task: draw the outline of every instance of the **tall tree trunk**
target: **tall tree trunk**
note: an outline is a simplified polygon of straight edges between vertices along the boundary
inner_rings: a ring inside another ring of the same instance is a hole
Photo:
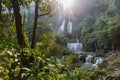
[[[31,47],[32,49],[35,48],[36,40],[36,34],[38,21],[38,6],[39,0],[36,0],[35,3],[35,12],[34,25],[33,29],[32,38]]]
[[[2,20],[2,0],[0,0],[0,23]]]
[[[20,13],[20,7],[18,3],[18,0],[12,0],[12,4],[15,17],[15,22],[16,26],[17,36],[18,43],[20,47],[25,47],[26,45],[25,41],[24,32],[22,20],[22,17]]]

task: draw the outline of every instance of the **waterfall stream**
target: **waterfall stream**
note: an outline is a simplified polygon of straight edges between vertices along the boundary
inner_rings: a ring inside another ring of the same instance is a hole
[[[57,30],[63,32],[65,31],[64,27],[65,29],[65,21],[64,19],[59,29]]]
[[[67,33],[71,34],[72,32],[72,22],[70,20],[67,25]],[[61,25],[58,30],[58,31],[65,32],[65,20],[63,20]]]
[[[80,43],[81,39],[80,41],[80,36],[77,37],[77,35],[75,33],[74,36],[76,35],[76,39],[73,39],[74,38],[72,32],[73,34],[73,25],[72,20],[70,15],[67,15],[67,19],[63,19],[62,12],[60,9],[59,16],[58,17],[60,22],[63,22],[61,23],[60,24],[60,25],[58,29],[58,34],[59,32],[65,34],[66,36],[66,32],[67,33],[73,37],[69,38],[68,36],[68,39],[71,39],[67,44],[67,47],[69,51],[75,54],[77,54],[82,55],[80,54],[84,52],[82,52],[82,47],[83,45],[81,41]],[[86,59],[85,57],[86,62],[84,64],[87,66],[92,66],[97,67],[98,65],[99,64],[103,62],[103,59],[101,58],[96,57],[95,59],[92,55],[87,55]],[[61,60],[62,60],[63,63],[65,59],[64,55]],[[53,58],[53,61],[57,61],[56,60],[53,56],[52,60]],[[76,40],[77,41],[72,41],[72,40]],[[67,21],[69,22],[66,22]]]
[[[71,15],[69,15],[68,13],[67,18],[62,20],[62,22],[58,30],[58,33],[65,33],[65,34],[67,33],[70,34],[72,36],[72,33],[73,33],[73,24],[72,21],[71,21],[72,19],[71,19]],[[73,53],[80,54],[82,52],[82,43],[81,42],[79,42],[79,39],[76,37],[76,39],[73,39],[77,41],[71,43],[71,41],[69,43],[67,43],[67,47],[69,51]],[[61,21],[62,18],[64,17],[62,17],[62,10],[59,10],[59,15],[58,16],[60,21]],[[68,21],[66,25],[66,21]],[[71,40],[72,40],[72,39]]]
[[[68,50],[74,53],[77,53],[78,54],[82,52],[82,43],[78,41],[80,40],[77,38],[76,37],[76,42],[72,43],[67,43]],[[70,20],[67,25],[67,31],[66,32],[70,34],[72,34],[72,22]],[[65,32],[65,21],[64,19],[61,25],[58,30],[60,32]]]
[[[99,63],[100,65],[103,61],[103,59],[102,58],[98,58],[97,60],[96,58],[95,64],[94,62],[93,66],[97,67]]]
[[[99,63],[100,65],[103,61],[103,59],[101,58],[95,57],[97,58],[93,58],[93,56],[89,55],[87,55],[85,65],[88,66],[92,66],[97,67]],[[94,59],[94,63],[92,65],[92,59]]]
[[[70,51],[74,53],[77,53],[78,54],[82,52],[82,43],[67,43],[68,49]]]

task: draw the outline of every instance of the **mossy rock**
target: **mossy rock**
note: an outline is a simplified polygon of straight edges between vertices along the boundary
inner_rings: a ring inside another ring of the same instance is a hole
[[[80,61],[85,62],[86,62],[86,57],[88,56],[84,55],[81,55],[79,59]]]

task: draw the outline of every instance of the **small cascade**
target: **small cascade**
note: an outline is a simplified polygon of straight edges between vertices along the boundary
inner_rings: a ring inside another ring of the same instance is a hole
[[[92,65],[96,67],[97,67],[97,65],[102,63],[103,61],[103,59],[101,58],[97,58],[94,64]]]
[[[97,58],[99,57],[94,58],[94,63],[92,65],[92,62],[93,56],[89,55],[87,55],[85,65],[88,66],[92,66],[97,67],[99,63],[100,65],[103,61],[103,59],[101,58]]]
[[[85,65],[89,66],[90,64],[91,66],[91,61],[93,57],[94,56],[88,55],[87,54]]]
[[[86,62],[91,63],[92,57],[94,56],[88,55],[86,58]]]
[[[70,51],[74,53],[80,54],[81,52],[82,54],[82,46],[83,46],[81,42],[80,43],[78,38],[76,38],[76,43],[67,43],[68,49]]]
[[[67,43],[68,49],[68,50],[74,53],[80,54],[82,51],[82,43]]]

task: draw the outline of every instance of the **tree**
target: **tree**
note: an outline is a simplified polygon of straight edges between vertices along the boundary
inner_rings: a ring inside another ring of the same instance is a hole
[[[2,11],[2,0],[0,0],[0,21],[1,23],[1,19]]]
[[[42,16],[44,16],[50,14],[52,10],[50,9],[52,8],[51,3],[55,2],[54,1],[54,0],[51,2],[48,0],[44,0],[46,1],[42,0],[41,1],[39,0],[35,0],[35,13],[34,24],[32,37],[31,48],[35,48],[36,40],[36,34],[37,30],[38,18]],[[39,7],[41,10],[40,9],[41,14],[39,14]],[[39,3],[40,3],[40,4],[39,5]]]
[[[20,13],[20,8],[19,4],[17,0],[12,0],[13,9],[15,17],[15,22],[16,26],[17,36],[18,44],[22,47],[26,46],[24,34],[23,24],[22,19],[22,15]]]
[[[38,6],[39,0],[36,0],[35,3],[35,14],[34,23],[33,32],[32,39],[31,48],[34,48],[35,47],[36,35],[37,26],[38,18]]]
[[[2,27],[4,27],[3,20],[5,16],[2,15],[7,15],[5,14],[10,15],[7,17],[13,17],[12,13],[13,14],[12,12],[11,14],[11,10],[13,9],[15,17],[16,30],[17,34],[17,39],[19,46],[23,47],[23,46],[27,45],[25,44],[24,33],[22,21],[23,19],[21,14],[20,13],[20,6],[27,7],[29,6],[32,0],[26,0],[28,1],[20,0],[0,0],[0,23],[2,20]],[[2,13],[3,10],[5,13]],[[7,8],[7,13],[6,11]],[[12,21],[11,23],[13,23]]]

